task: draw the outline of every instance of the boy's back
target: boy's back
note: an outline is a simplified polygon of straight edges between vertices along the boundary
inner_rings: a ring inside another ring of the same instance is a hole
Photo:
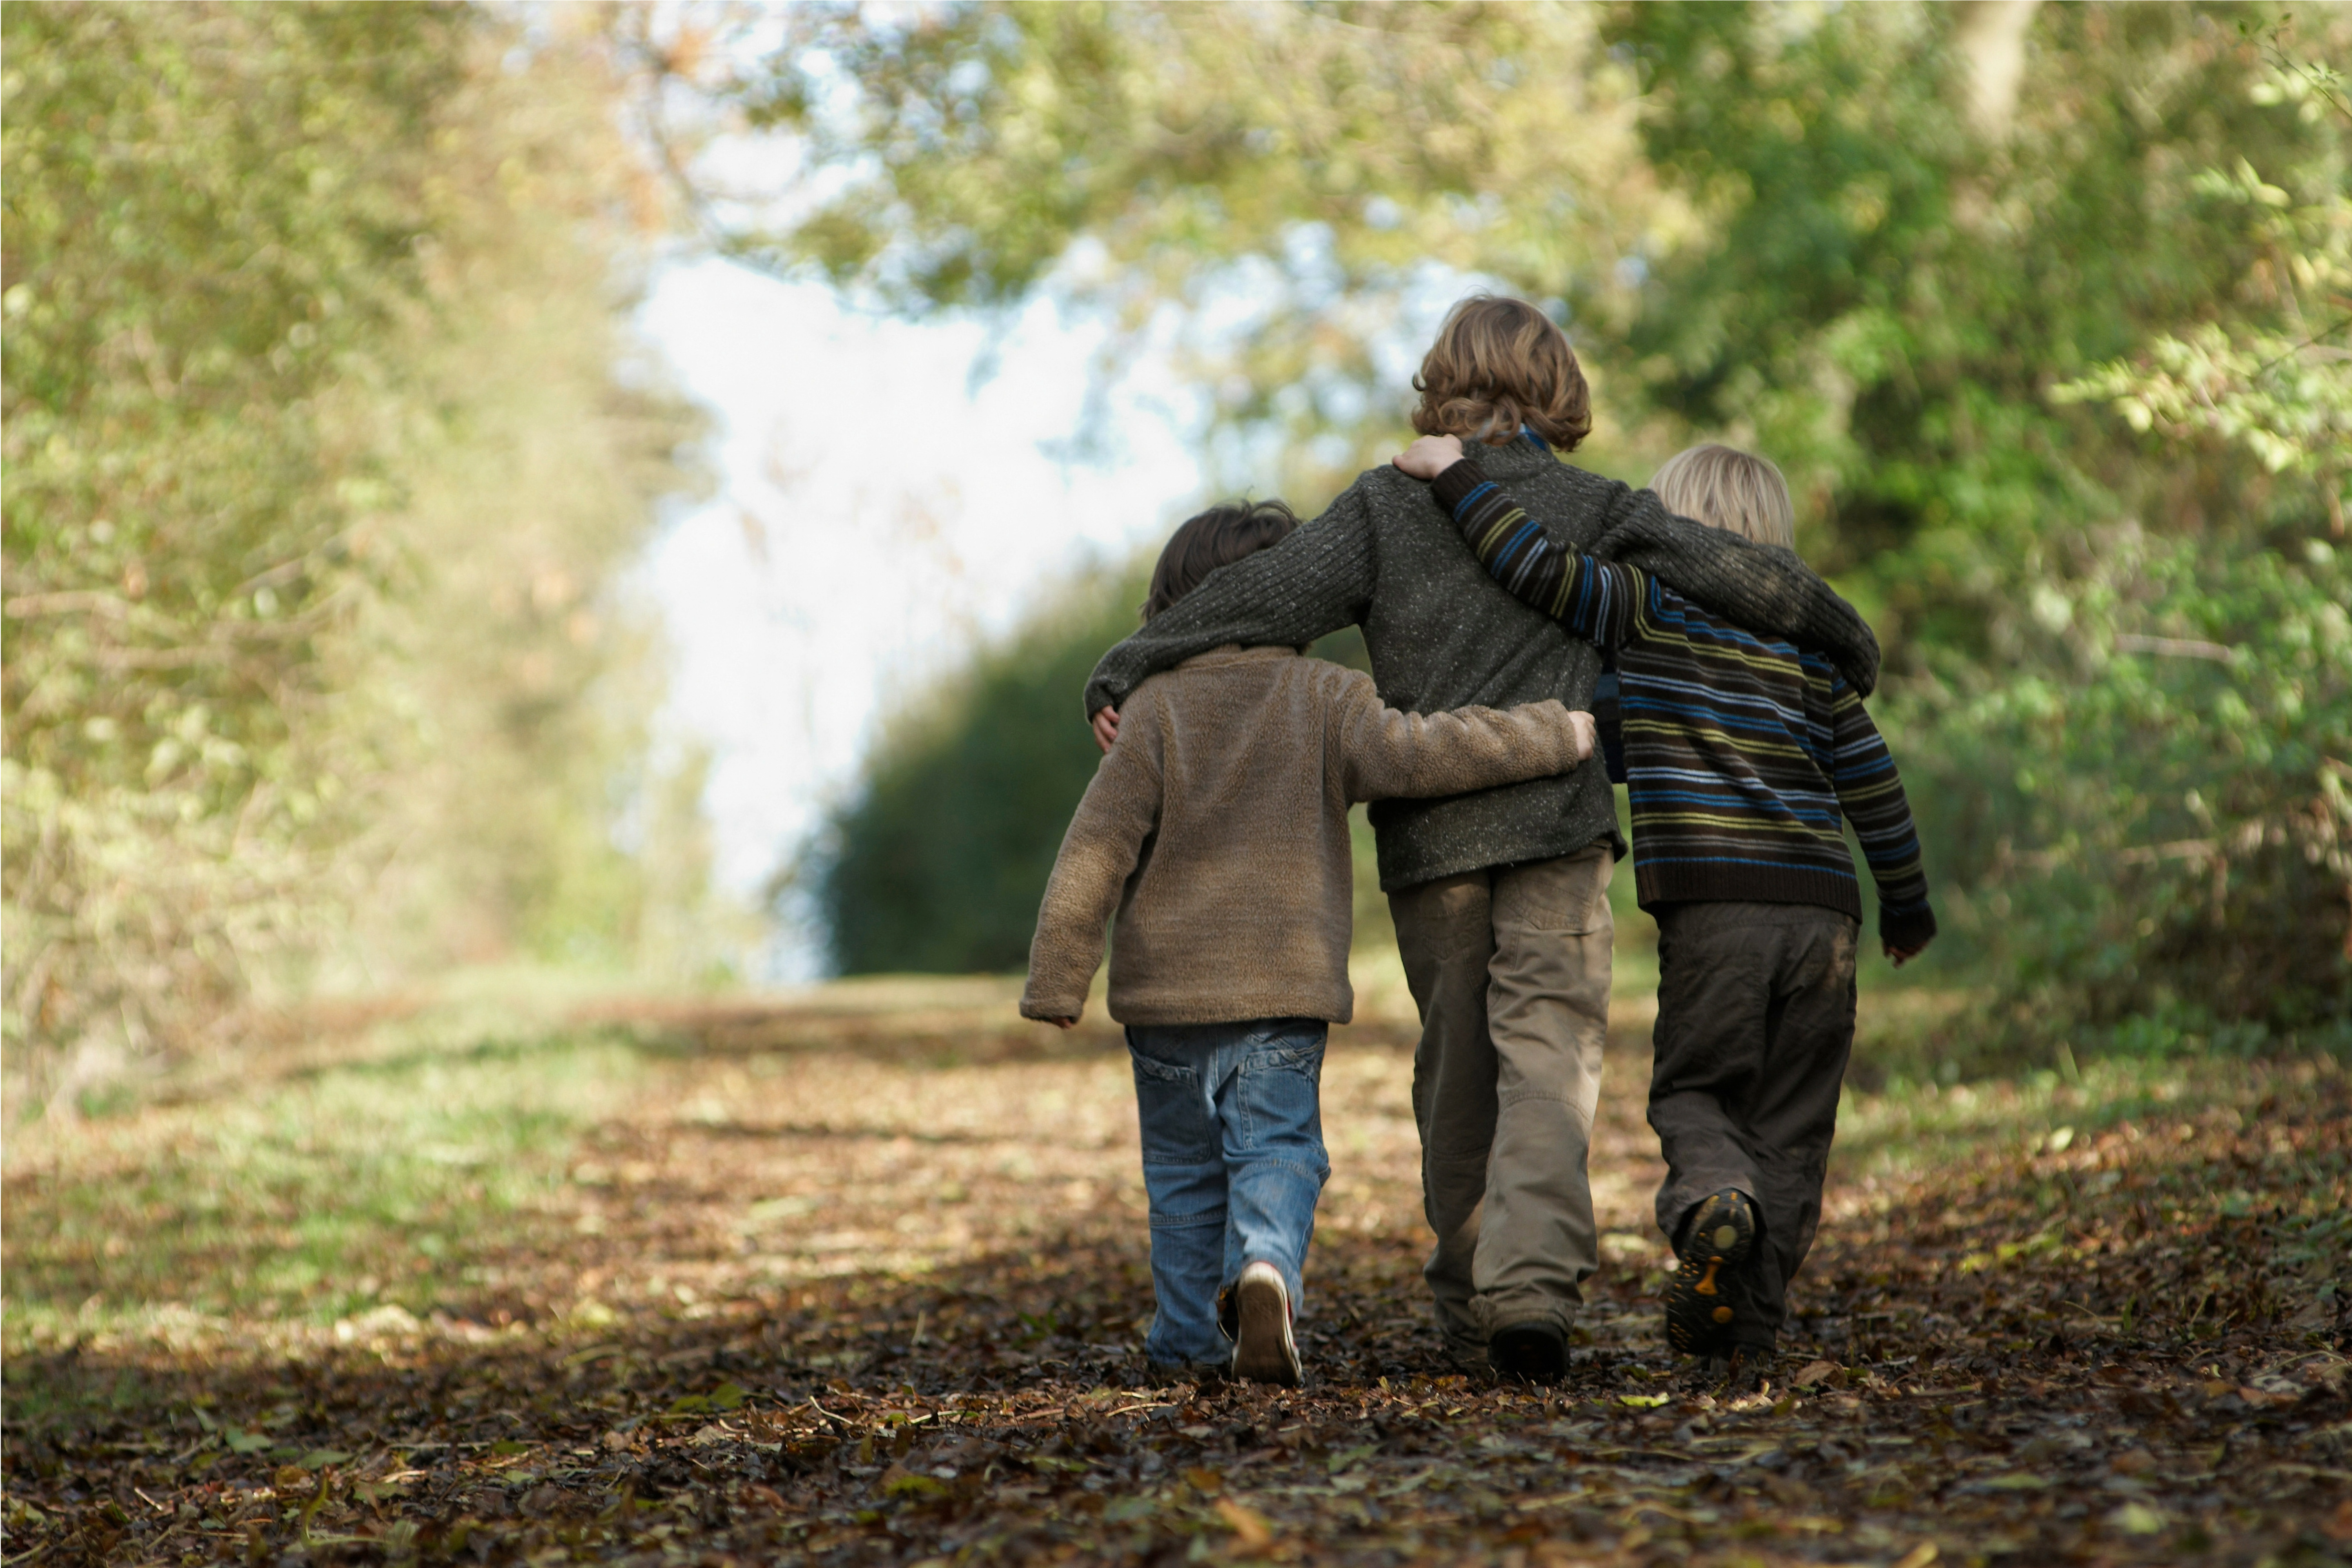
[[[1349,624],[1360,625],[1381,696],[1394,708],[1424,713],[1472,704],[1498,707],[1555,696],[1572,709],[1587,708],[1601,663],[1591,649],[1486,585],[1485,574],[1444,534],[1423,485],[1384,467],[1364,473],[1325,513],[1278,547],[1232,566],[1104,656],[1087,689],[1087,710],[1116,703],[1123,724],[1128,689],[1148,672],[1220,643],[1305,644]],[[1616,811],[1607,779],[1598,767],[1492,791],[1436,800],[1401,801],[1374,810],[1381,889],[1392,891],[1465,870],[1571,854],[1597,843],[1616,847]],[[1803,606],[1790,583],[1764,570],[1778,563],[1665,516],[1648,494],[1559,461],[1538,442],[1481,449],[1480,459],[1547,521],[1565,547],[1592,549],[1610,527],[1640,525],[1685,550],[1677,565],[1734,603],[1769,598],[1793,624]],[[1817,611],[1825,637],[1838,627],[1826,611]]]
[[[1108,997],[1113,1017],[1131,1025],[1178,1025],[1283,1016],[1346,1022],[1353,1009],[1346,971],[1354,890],[1347,808],[1353,800],[1453,794],[1572,768],[1580,752],[1577,731],[1559,704],[1410,715],[1384,707],[1369,676],[1279,647],[1217,648],[1143,682],[1128,700],[1118,737],[1073,821],[1041,910],[1024,1015],[1040,1018],[1077,1016],[1114,904],[1118,913]]]

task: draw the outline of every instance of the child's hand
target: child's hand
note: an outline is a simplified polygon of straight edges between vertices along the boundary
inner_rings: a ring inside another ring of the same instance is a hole
[[[1884,952],[1895,968],[1899,968],[1924,951],[1925,942],[1906,947],[1898,947],[1892,942],[1883,942]]]
[[[1074,1028],[1078,1021],[1076,1017],[1053,1017],[1043,1021],[1050,1023],[1058,1028],[1066,1031]]]
[[[1596,738],[1596,723],[1592,715],[1586,710],[1570,710],[1567,715],[1577,743],[1576,756],[1579,762],[1589,760],[1593,753]]]
[[[1433,480],[1447,468],[1464,458],[1464,448],[1457,436],[1422,436],[1393,459],[1394,466],[1408,476],[1423,480]]]
[[[1092,728],[1100,751],[1106,753],[1110,750],[1117,738],[1118,724],[1118,713],[1114,707],[1107,705],[1093,714]]]

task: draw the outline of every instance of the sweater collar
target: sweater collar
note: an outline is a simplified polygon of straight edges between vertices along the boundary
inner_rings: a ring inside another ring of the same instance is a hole
[[[1300,657],[1301,649],[1287,645],[1255,645],[1226,644],[1202,653],[1181,662],[1179,668],[1210,667],[1259,661],[1276,658]]]
[[[1557,461],[1552,447],[1539,437],[1523,428],[1522,437],[1499,446],[1465,444],[1465,456],[1475,459],[1486,473],[1497,480],[1522,478],[1542,470]]]

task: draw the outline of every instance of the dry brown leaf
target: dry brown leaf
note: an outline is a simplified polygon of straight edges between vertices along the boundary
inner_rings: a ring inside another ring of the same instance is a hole
[[[1215,1510],[1234,1533],[1235,1544],[1244,1550],[1253,1552],[1262,1551],[1272,1543],[1273,1531],[1267,1521],[1258,1512],[1230,1498],[1221,1498],[1215,1504]]]

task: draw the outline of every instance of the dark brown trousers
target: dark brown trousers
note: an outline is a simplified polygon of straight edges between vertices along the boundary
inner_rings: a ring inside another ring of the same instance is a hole
[[[1648,1120],[1660,1137],[1670,1173],[1656,1199],[1661,1229],[1677,1240],[1690,1209],[1712,1192],[1735,1187],[1754,1199],[1762,1225],[1758,1255],[1737,1283],[1735,1340],[1750,1348],[1772,1347],[1786,1318],[1786,1288],[1810,1251],[1820,1220],[1822,1186],[1854,1025],[1857,922],[1837,910],[1804,904],[1710,902],[1673,906],[1659,911],[1660,984]]]

